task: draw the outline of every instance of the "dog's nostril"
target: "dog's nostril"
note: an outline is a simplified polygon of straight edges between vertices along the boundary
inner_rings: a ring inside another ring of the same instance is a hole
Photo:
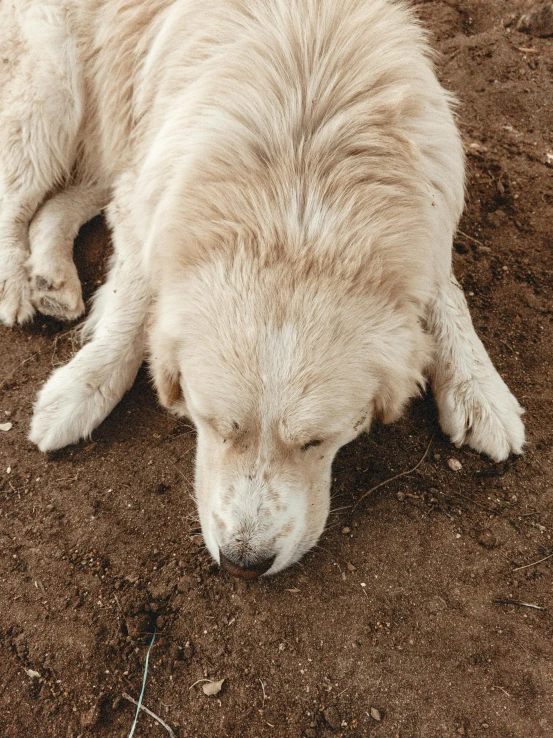
[[[275,555],[269,558],[258,559],[246,562],[241,560],[237,557],[230,558],[220,551],[220,566],[234,576],[240,577],[244,579],[254,579],[268,571],[271,567],[276,557]]]

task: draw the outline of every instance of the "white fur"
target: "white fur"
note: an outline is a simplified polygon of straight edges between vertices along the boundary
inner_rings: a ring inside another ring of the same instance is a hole
[[[7,62],[0,64],[0,125],[0,319],[8,324],[23,323],[29,320],[34,312],[25,264],[28,256],[28,225],[39,204],[56,183],[69,173],[74,161],[76,136],[82,112],[82,80],[74,41],[69,30],[64,3],[46,3],[19,0],[13,3],[3,3],[0,7],[0,47]]]
[[[124,187],[120,186],[120,205],[112,204],[108,212],[114,231],[114,239],[118,247],[106,282],[97,293],[93,310],[84,328],[84,337],[89,341],[68,364],[56,370],[41,390],[36,403],[29,437],[43,451],[58,449],[87,437],[113,409],[133,383],[144,357],[145,347],[145,324],[148,305],[148,290],[143,272],[140,255],[136,250],[137,237],[123,199]]]
[[[44,385],[36,403],[30,438],[45,452],[85,438],[106,417],[134,381],[149,337],[152,369],[162,404],[193,419],[199,431],[195,489],[206,543],[217,560],[221,550],[246,566],[276,555],[271,574],[298,559],[320,537],[328,513],[331,463],[338,449],[368,427],[374,416],[393,421],[430,373],[444,429],[458,445],[465,442],[497,461],[522,450],[524,435],[519,406],[492,365],[473,328],[463,294],[451,275],[451,243],[463,207],[464,160],[449,97],[436,80],[422,33],[409,10],[390,0],[199,0],[126,2],[122,0],[17,0],[0,6],[0,41],[10,62],[0,66],[0,318],[7,324],[29,320],[35,310],[73,320],[84,308],[70,249],[79,226],[107,203],[116,254],[106,284],[100,289],[83,332],[88,343]]]
[[[439,409],[441,427],[458,447],[466,443],[473,448],[488,455],[495,461],[505,460],[510,453],[521,454],[525,440],[524,428],[521,419],[522,409],[494,367],[483,345],[474,330],[464,295],[458,283],[453,277],[438,289],[429,309],[429,326],[436,341],[436,356],[432,372],[432,386]]]
[[[50,315],[62,320],[74,320],[84,313],[81,285],[73,259],[73,244],[81,226],[99,213],[108,202],[107,193],[97,188],[81,184],[71,186],[49,198],[36,213],[29,227],[30,255],[27,263],[32,301],[35,307],[43,314]]]

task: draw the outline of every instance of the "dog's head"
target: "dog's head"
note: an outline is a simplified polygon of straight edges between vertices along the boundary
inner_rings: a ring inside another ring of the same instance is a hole
[[[151,365],[161,404],[192,419],[197,429],[196,495],[204,539],[212,557],[243,576],[277,572],[296,561],[318,542],[329,512],[332,462],[339,448],[367,429],[376,415],[386,423],[398,417],[409,397],[416,393],[429,352],[429,342],[413,310],[393,302],[389,295],[347,289],[340,281],[309,272],[301,276],[277,264],[261,268],[254,257],[215,261],[166,278],[158,297],[151,332]]]

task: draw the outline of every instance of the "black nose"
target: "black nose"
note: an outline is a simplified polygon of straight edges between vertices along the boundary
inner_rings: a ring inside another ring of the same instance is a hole
[[[255,559],[246,562],[238,557],[225,555],[220,551],[220,566],[234,576],[240,577],[244,579],[254,579],[268,571],[271,567],[276,557],[275,555],[269,558]]]

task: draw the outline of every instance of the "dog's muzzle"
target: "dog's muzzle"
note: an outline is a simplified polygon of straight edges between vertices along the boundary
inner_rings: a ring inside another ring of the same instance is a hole
[[[276,557],[275,555],[269,558],[265,558],[257,560],[245,562],[234,556],[227,556],[220,550],[220,566],[234,576],[246,579],[254,579],[269,571]]]

